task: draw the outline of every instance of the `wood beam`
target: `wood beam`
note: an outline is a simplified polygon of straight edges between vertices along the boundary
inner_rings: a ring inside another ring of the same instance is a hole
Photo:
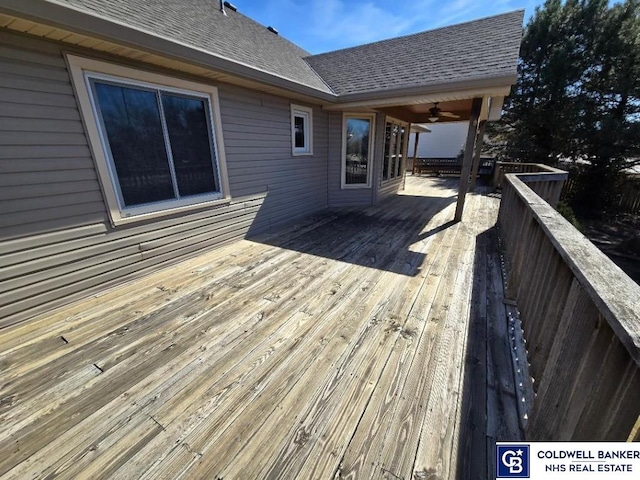
[[[485,129],[486,124],[486,120],[481,120],[479,123],[478,129],[475,142],[475,148],[471,173],[471,178],[469,187],[470,191],[474,191],[475,187],[480,163]]]
[[[407,108],[400,106],[395,107],[388,107],[377,109],[381,112],[387,115],[402,121],[413,123],[421,123],[414,120],[418,116],[413,112]]]
[[[478,119],[482,104],[482,98],[474,98],[472,105],[466,142],[460,179],[457,203],[454,221],[457,222],[462,220],[465,199],[469,188],[469,179],[471,171],[473,151],[478,125]]]

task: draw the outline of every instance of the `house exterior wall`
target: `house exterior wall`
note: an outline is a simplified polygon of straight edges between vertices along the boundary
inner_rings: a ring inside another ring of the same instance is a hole
[[[328,169],[328,199],[330,207],[363,206],[372,204],[373,192],[372,188],[351,188],[345,189],[341,187],[343,152],[342,140],[343,134],[343,112],[329,112],[328,145],[328,156],[329,160]]]
[[[123,277],[144,273],[160,264],[184,258],[200,250],[262,232],[274,225],[327,208],[328,115],[319,108],[313,110],[314,156],[292,157],[290,100],[228,85],[217,83],[231,199],[223,205],[115,227],[111,225],[61,47],[56,43],[0,31],[0,326],[15,323],[54,305],[86,294],[96,286],[121,281]],[[64,46],[65,51],[95,57],[93,52]]]
[[[391,196],[396,195],[403,185],[404,178],[402,175],[401,177],[395,178],[380,184],[378,188],[377,195],[377,201],[381,201]]]
[[[230,188],[232,199],[265,194],[260,213],[251,226],[249,234],[259,233],[272,226],[304,216],[327,207],[327,163],[328,147],[327,136],[328,124],[327,115],[318,107],[313,108],[313,156],[292,156],[290,103],[287,99],[258,93],[238,87],[219,85],[219,94]]]
[[[343,133],[343,112],[331,112],[329,118],[329,127],[328,131],[329,141],[329,165],[328,174],[329,206],[334,207],[365,206],[372,205],[398,193],[403,184],[403,177],[396,178],[385,181],[382,180],[385,134],[387,116],[382,113],[377,113],[375,117],[374,152],[371,188],[341,188],[341,182],[343,155],[342,137]]]

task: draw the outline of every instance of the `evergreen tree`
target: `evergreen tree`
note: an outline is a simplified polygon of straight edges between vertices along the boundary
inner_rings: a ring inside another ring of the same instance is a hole
[[[629,0],[611,5],[605,0],[547,0],[542,7],[538,7],[526,27],[521,47],[517,82],[506,102],[503,120],[492,126],[490,133],[502,159],[554,164],[561,160],[579,161],[583,166],[572,204],[583,215],[604,211],[612,199],[620,172],[640,158],[640,0]]]

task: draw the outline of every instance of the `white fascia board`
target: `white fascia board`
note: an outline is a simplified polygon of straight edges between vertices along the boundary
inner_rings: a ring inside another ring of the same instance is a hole
[[[346,101],[344,96],[339,97],[339,102],[322,106],[326,110],[342,110],[352,108],[380,108],[396,106],[421,104],[439,102],[497,96],[502,98],[510,93],[511,85],[499,87],[471,88],[463,90],[443,91],[443,90],[406,96],[396,96],[389,92],[387,97],[375,99],[366,99],[355,101]]]

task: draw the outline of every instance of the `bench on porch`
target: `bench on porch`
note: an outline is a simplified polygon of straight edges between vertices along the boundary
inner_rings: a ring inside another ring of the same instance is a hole
[[[413,175],[425,173],[429,174],[444,175],[458,175],[461,173],[462,165],[462,158],[429,158],[419,157],[414,159],[413,166]]]
[[[412,174],[415,175],[424,173],[429,174],[434,174],[439,176],[444,175],[460,175],[462,168],[462,157],[450,158],[432,158],[418,157],[413,159],[413,163]],[[494,158],[481,158],[478,175],[492,177],[494,172],[495,162]]]

